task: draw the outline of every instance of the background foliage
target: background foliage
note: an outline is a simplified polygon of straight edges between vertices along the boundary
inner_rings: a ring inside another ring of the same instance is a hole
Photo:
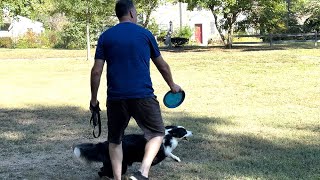
[[[193,34],[193,29],[188,26],[183,26],[180,30],[180,28],[175,30],[172,35],[172,37],[178,37],[187,38],[189,39]]]

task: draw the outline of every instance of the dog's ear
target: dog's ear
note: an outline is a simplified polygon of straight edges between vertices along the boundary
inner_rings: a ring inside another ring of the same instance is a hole
[[[174,137],[178,137],[178,136],[177,132],[171,129],[171,130],[168,131],[168,133]]]
[[[185,136],[188,132],[182,127],[178,127],[168,130],[168,133],[174,137],[177,138],[181,138]]]

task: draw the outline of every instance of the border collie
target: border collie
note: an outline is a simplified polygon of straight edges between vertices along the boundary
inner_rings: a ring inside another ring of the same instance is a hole
[[[113,179],[113,175],[111,161],[109,155],[108,145],[108,141],[95,144],[91,143],[85,143],[77,145],[73,148],[74,155],[78,158],[86,161],[87,162],[102,162],[103,166],[98,173],[99,177],[106,176]],[[152,163],[152,166],[157,164],[164,160],[166,157],[170,157],[179,163],[181,161],[179,157],[175,156],[172,152],[177,146],[179,141],[188,137],[192,136],[192,132],[187,130],[181,126],[165,126],[165,135],[161,146],[157,154]],[[122,170],[122,174],[126,173],[128,166],[131,166],[135,162],[142,162],[143,157],[146,143],[147,142],[143,135],[134,134],[130,134],[124,136],[122,140],[123,155]]]

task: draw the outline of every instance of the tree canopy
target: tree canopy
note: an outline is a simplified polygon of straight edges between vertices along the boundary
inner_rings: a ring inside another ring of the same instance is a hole
[[[231,39],[234,29],[235,25],[241,21],[237,21],[239,16],[242,14],[243,15],[248,15],[254,5],[255,1],[251,0],[184,0],[186,1],[183,1],[188,3],[188,9],[192,10],[196,7],[200,7],[208,9],[211,11],[214,17],[216,27],[219,32],[221,38],[224,43],[229,46],[232,44]],[[227,36],[223,35],[226,34],[223,32],[227,32]]]
[[[135,3],[136,8],[139,13],[139,14],[143,14],[145,16],[144,20],[141,25],[144,27],[147,27],[150,21],[150,17],[152,12],[159,6],[160,2],[160,0],[136,0]]]
[[[320,30],[320,0],[134,0],[138,13],[144,15],[142,26],[147,27],[150,23],[150,17],[152,12],[163,2],[183,2],[188,3],[188,10],[200,7],[210,10],[214,16],[215,24],[222,40],[226,46],[231,46],[232,42],[232,33],[250,28],[254,29],[262,34],[271,33],[294,32],[311,31]],[[114,10],[115,0],[26,0],[6,0],[0,2],[0,9],[9,12],[9,16],[12,17],[19,15],[25,16],[35,20],[39,20],[45,24],[45,26],[50,26],[49,19],[56,17],[57,14],[66,18],[68,22],[62,34],[65,43],[71,43],[79,41],[77,46],[82,44],[85,39],[85,34],[87,34],[87,40],[94,40],[103,29],[107,26],[114,25],[117,21]],[[3,16],[0,16],[0,26],[3,21]],[[300,22],[304,23],[303,28]],[[152,27],[157,28],[157,26]]]
[[[53,9],[54,8],[53,1],[54,0],[8,0],[4,1],[0,1],[0,9],[2,10],[6,10],[9,16],[12,17],[19,15],[29,17],[33,19],[38,20],[42,19],[43,15],[49,14]],[[3,20],[3,17],[1,14],[0,19],[0,24]]]

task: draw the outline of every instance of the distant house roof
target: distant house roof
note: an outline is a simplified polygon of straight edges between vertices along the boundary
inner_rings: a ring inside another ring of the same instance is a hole
[[[0,28],[0,37],[18,37],[22,35],[31,30],[32,31],[36,33],[42,33],[44,30],[43,23],[36,21],[34,21],[26,17],[20,16],[19,15],[13,18],[6,16],[8,17],[4,17],[4,24],[3,28]]]

